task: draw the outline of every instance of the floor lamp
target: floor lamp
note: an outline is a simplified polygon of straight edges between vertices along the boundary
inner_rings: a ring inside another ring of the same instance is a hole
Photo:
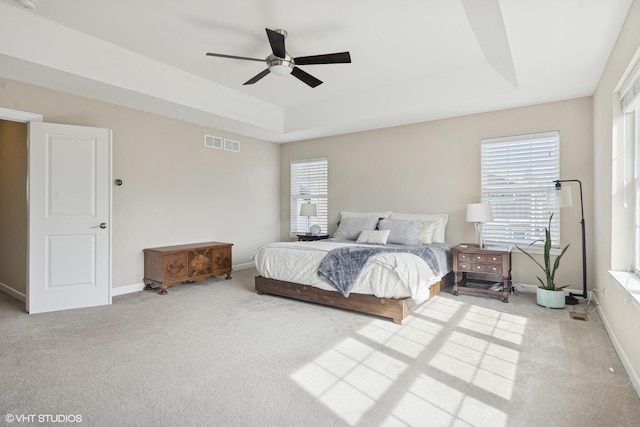
[[[570,180],[555,180],[555,188],[557,192],[562,192],[566,194],[559,194],[560,202],[560,207],[568,207],[572,206],[571,193],[571,187],[565,187],[568,192],[568,196],[562,188],[561,182],[575,182],[579,183],[580,197],[581,219],[582,253],[583,281],[583,290],[582,294],[577,294],[570,292],[568,296],[567,295],[564,302],[568,305],[575,305],[579,302],[576,296],[579,296],[586,299],[588,297],[587,292],[587,271],[586,254],[585,231],[585,225],[583,201],[582,185],[581,181],[572,179]]]

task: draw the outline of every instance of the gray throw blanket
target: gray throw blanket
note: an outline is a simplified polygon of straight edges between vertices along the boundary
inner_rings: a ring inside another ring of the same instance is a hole
[[[392,248],[388,247],[350,246],[331,250],[321,262],[318,272],[319,276],[325,279],[346,297],[350,294],[356,280],[370,257],[382,253],[392,253],[397,252],[414,254],[425,260],[435,274],[441,274],[440,268],[436,254],[430,248],[423,246],[417,246]]]

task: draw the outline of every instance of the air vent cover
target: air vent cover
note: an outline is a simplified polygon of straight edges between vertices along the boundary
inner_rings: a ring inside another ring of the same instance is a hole
[[[224,139],[224,149],[230,151],[236,152],[240,153],[240,142],[228,139]]]
[[[223,149],[223,140],[222,138],[210,135],[205,135],[204,138],[204,146],[207,148]]]

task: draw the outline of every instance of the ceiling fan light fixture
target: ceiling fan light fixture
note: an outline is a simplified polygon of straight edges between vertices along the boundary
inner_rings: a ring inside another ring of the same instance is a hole
[[[291,73],[295,65],[292,58],[287,54],[287,58],[281,58],[271,55],[267,58],[267,64],[270,71],[271,72],[277,75],[287,75]]]
[[[287,65],[281,64],[279,65],[273,65],[270,67],[270,71],[275,74],[278,75],[287,75],[291,73],[292,69],[292,67]]]

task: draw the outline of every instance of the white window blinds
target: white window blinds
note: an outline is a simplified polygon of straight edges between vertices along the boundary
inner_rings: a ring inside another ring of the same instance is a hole
[[[637,61],[623,83],[619,92],[622,110],[624,114],[624,130],[622,134],[623,144],[621,163],[624,165],[628,164],[626,158],[629,153],[633,152],[635,157],[635,164],[634,177],[632,182],[628,182],[626,173],[623,166],[624,182],[623,194],[625,207],[627,207],[627,188],[631,186],[635,186],[635,197],[633,201],[635,205],[634,230],[635,248],[634,269],[636,274],[640,274],[640,60]]]
[[[544,239],[544,230],[548,225],[550,214],[554,212],[551,228],[553,246],[558,248],[560,239],[558,206],[553,204],[554,198],[550,198],[550,191],[554,191],[555,187],[554,181],[559,179],[559,132],[553,132],[482,140],[481,146],[481,173],[482,201],[491,204],[495,221],[485,224],[484,230],[486,243],[505,243],[527,245],[538,239]]]
[[[625,81],[622,86],[619,93],[622,105],[622,109],[624,113],[631,113],[640,106],[640,61],[638,61]]]
[[[625,125],[628,120],[630,122],[628,127],[633,127],[629,134],[633,135],[633,143],[635,158],[634,183],[635,185],[635,208],[634,229],[635,233],[634,237],[635,241],[635,249],[634,270],[637,275],[640,275],[640,104],[633,113],[627,114],[625,116]]]
[[[290,235],[293,236],[297,234],[308,232],[309,225],[316,224],[320,226],[322,235],[328,233],[328,162],[327,158],[314,159],[295,161],[291,162],[291,174]],[[300,208],[303,203],[313,203],[317,205],[317,217],[312,217],[300,216]]]

